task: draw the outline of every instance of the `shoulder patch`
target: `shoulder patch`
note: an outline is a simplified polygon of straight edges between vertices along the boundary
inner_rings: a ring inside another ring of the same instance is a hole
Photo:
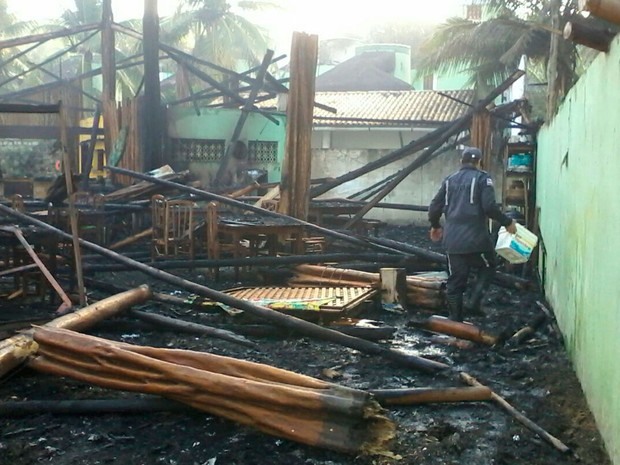
[[[489,186],[493,186],[493,181],[489,176],[486,180],[486,185]]]

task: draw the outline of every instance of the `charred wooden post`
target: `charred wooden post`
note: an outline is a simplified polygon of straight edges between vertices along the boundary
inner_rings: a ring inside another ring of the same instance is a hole
[[[567,22],[564,28],[563,34],[564,38],[593,49],[605,52],[609,51],[611,42],[615,36],[614,32],[608,29],[597,29],[581,23],[573,22]]]
[[[115,295],[72,313],[59,317],[43,326],[49,327],[69,329],[80,331],[87,328],[104,319],[114,315],[125,309],[149,299],[151,295],[151,291],[147,285]],[[0,377],[18,366],[36,352],[37,347],[32,338],[32,330],[4,340],[0,341]]]
[[[620,24],[620,0],[579,0],[579,10],[587,11],[600,18],[616,24]]]
[[[407,281],[406,270],[403,268],[381,268],[379,271],[381,287],[382,302],[391,304],[398,303],[404,303],[406,299],[407,289]]]
[[[102,30],[101,34],[102,66],[102,97],[105,139],[105,149],[107,154],[111,154],[113,145],[113,136],[115,135],[112,126],[117,120],[116,115],[111,114],[116,112],[116,73],[115,50],[115,41],[114,32],[112,29],[113,18],[111,0],[104,0],[102,4]]]
[[[145,170],[149,170],[162,166],[161,139],[162,135],[161,98],[159,71],[159,20],[157,4],[157,0],[144,0],[143,30],[144,34],[143,42],[145,63],[144,64],[144,140],[143,154]]]
[[[299,32],[295,32],[292,39],[291,60],[291,81],[287,107],[287,129],[285,157],[283,162],[280,200],[278,211],[303,220],[307,220],[309,207],[309,196],[311,173],[311,140],[313,117],[313,106],[315,90],[315,80],[318,52],[318,36]]]
[[[93,120],[86,156],[83,160],[82,171],[82,190],[88,190],[90,174],[92,167],[93,160],[101,116],[101,105],[97,104]]]
[[[79,229],[77,213],[73,195],[74,190],[72,168],[76,158],[69,155],[67,128],[68,124],[68,118],[65,106],[60,103],[59,113],[61,140],[63,155],[63,165],[69,209],[69,216],[72,235],[72,240],[78,291],[80,306],[86,305],[86,297],[83,278],[81,251],[79,241]]]

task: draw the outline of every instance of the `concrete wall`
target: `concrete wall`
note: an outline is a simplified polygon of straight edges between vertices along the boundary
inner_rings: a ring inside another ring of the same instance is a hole
[[[551,124],[542,129],[539,136],[537,175],[537,202],[540,208],[540,224],[543,246],[540,263],[541,275],[547,296],[555,311],[576,371],[614,464],[620,465],[620,288],[618,281],[620,274],[620,206],[618,202],[620,171],[620,41],[617,37],[609,54],[601,53],[571,91]]]

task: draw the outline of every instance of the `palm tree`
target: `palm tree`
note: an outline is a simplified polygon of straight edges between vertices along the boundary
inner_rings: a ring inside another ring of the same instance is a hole
[[[564,0],[559,11],[559,24],[551,26],[552,12],[547,0],[484,0],[485,6],[486,18],[479,22],[461,18],[451,18],[437,28],[433,36],[423,47],[424,56],[421,62],[418,72],[423,75],[433,73],[450,73],[464,70],[471,73],[470,83],[477,91],[479,96],[484,95],[503,80],[516,69],[522,56],[526,56],[528,69],[533,69],[543,76],[547,73],[540,71],[547,69],[552,34],[560,34],[567,21],[587,21],[578,14],[576,0]],[[557,70],[557,79],[555,85],[560,98],[577,79],[582,49],[573,43],[560,38],[558,45],[557,62],[555,66]]]
[[[7,8],[7,0],[0,0],[0,39],[7,39],[22,36],[25,32],[33,29],[34,25],[31,21],[17,21],[14,16],[8,13]],[[3,82],[13,76],[17,76],[25,71],[29,68],[29,64],[24,60],[22,55],[13,59],[21,50],[14,48],[5,48],[0,50],[0,63],[3,63],[0,67],[0,82]],[[9,93],[19,88],[22,84],[22,80],[14,80],[2,86],[1,93]]]
[[[276,7],[274,3],[263,1],[244,1],[230,2],[226,0],[182,0],[174,16],[162,22],[161,40],[166,43],[186,48],[195,56],[233,70],[237,67],[238,61],[242,60],[251,67],[259,63],[268,47],[267,32],[236,12],[272,8]]]

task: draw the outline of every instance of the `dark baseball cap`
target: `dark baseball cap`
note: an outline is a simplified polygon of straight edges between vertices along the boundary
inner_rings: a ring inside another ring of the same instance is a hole
[[[482,154],[481,150],[475,147],[467,147],[463,149],[461,156],[461,162],[474,162],[481,159],[482,158]]]

